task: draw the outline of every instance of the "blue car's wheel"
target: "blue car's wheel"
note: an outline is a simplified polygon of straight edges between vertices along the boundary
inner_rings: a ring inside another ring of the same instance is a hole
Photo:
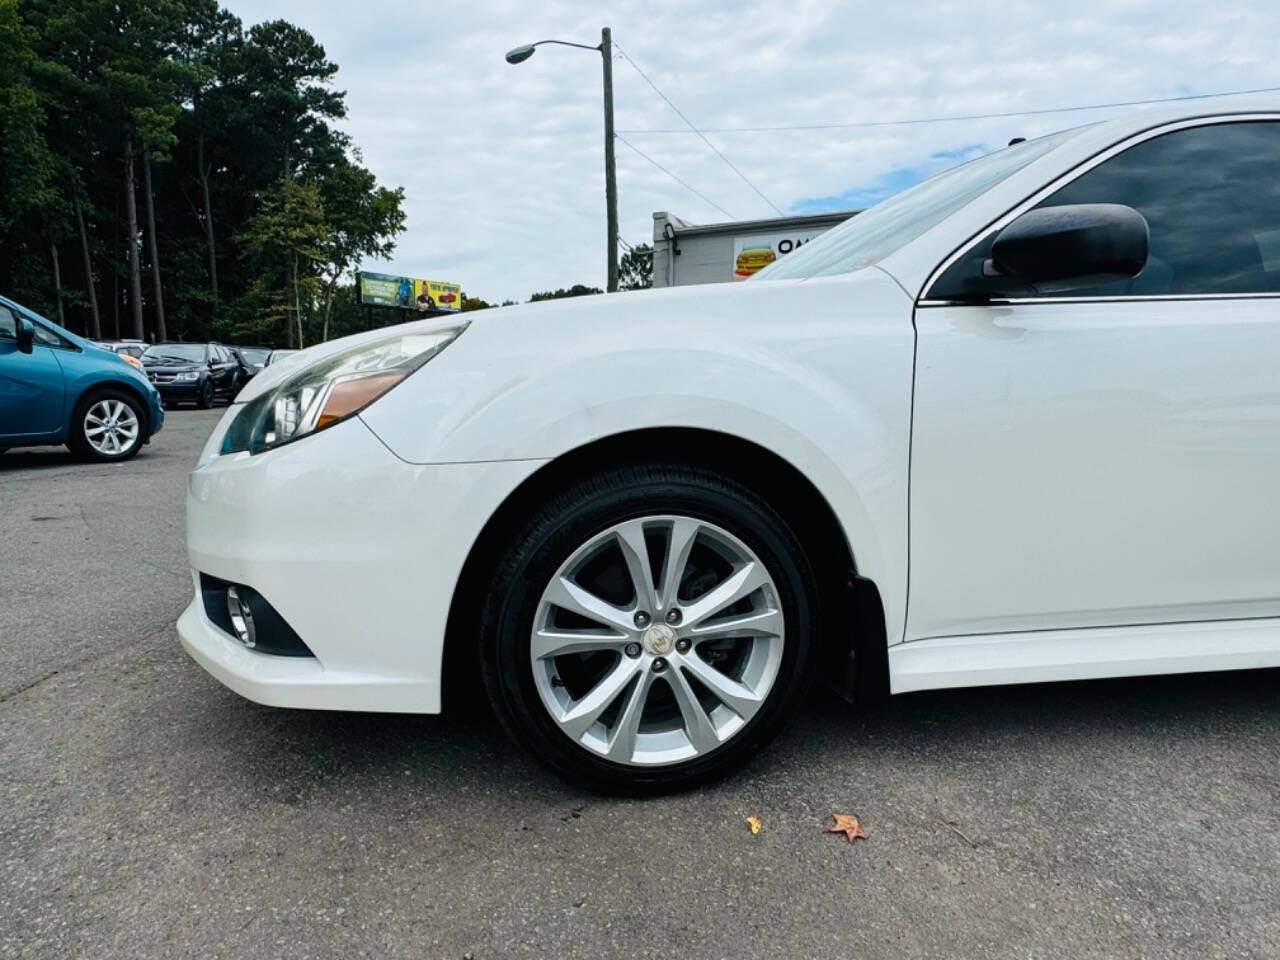
[[[79,401],[72,416],[67,443],[72,451],[83,458],[102,461],[122,461],[134,456],[146,440],[147,430],[146,417],[138,400],[122,390],[104,389],[91,392]]]

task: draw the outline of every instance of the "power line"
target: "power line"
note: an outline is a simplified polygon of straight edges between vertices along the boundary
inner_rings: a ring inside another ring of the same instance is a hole
[[[1276,92],[1280,91],[1280,86],[1217,93],[1179,96],[1030,110],[907,119],[773,126],[704,128],[703,132],[695,130],[701,137],[704,132],[728,133],[749,132],[777,132],[811,130],[845,129],[926,124],[956,121],[967,121],[1031,116],[1204,99],[1219,97]],[[652,128],[620,131],[629,134],[685,134],[689,132],[681,128]]]
[[[637,63],[620,47],[615,42],[614,46],[618,51],[647,83],[685,123],[693,133],[697,134],[708,147],[718,156],[763,200],[780,216],[784,215],[782,210],[775,204],[735,165],[714,145],[649,77]]]
[[[615,139],[623,143],[640,156],[669,177],[683,186],[692,193],[723,214],[731,220],[736,220],[737,218],[685,181],[663,166],[615,131]]]

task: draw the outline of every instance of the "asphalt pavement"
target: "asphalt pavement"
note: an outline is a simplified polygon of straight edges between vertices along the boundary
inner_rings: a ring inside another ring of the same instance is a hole
[[[1251,957],[1280,957],[1280,713],[1276,671],[912,694],[865,718],[818,692],[794,725],[746,770],[724,783],[683,795],[636,802],[586,794],[550,776],[506,741],[472,687],[438,717],[293,712],[257,706],[220,687],[182,653],[172,624],[193,590],[182,544],[185,477],[221,411],[178,411],[134,462],[109,466],[82,465],[60,450],[0,454],[0,958],[484,958]],[[826,831],[834,811],[858,814],[869,837],[854,844]],[[749,814],[764,822],[758,837],[744,823]]]

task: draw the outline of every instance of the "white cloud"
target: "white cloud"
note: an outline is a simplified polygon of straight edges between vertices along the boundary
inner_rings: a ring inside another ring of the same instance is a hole
[[[610,24],[616,41],[694,122],[704,126],[762,126],[972,114],[1280,85],[1274,67],[1274,39],[1280,32],[1280,6],[1265,0],[1243,4],[1137,0],[991,4],[936,2],[876,3],[740,0],[654,0],[610,4],[497,0],[420,4],[376,0],[329,6],[310,0],[231,0],[228,6],[249,24],[282,16],[310,30],[340,67],[337,86],[346,90],[349,116],[344,125],[381,181],[406,187],[408,224],[393,262],[368,267],[461,282],[470,295],[525,300],[532,291],[583,282],[603,286],[605,265],[600,60],[589,52],[546,46],[521,66],[507,66],[502,54],[520,43],[550,38],[597,44],[601,25]],[[711,140],[783,210],[812,207],[812,198],[852,197],[935,170],[954,151],[1003,145],[1012,136],[1031,136],[1111,114],[1106,112],[845,130],[711,134]],[[772,215],[769,207],[694,135],[628,134],[628,139],[740,219]],[[700,223],[724,219],[719,213],[619,143],[620,234],[631,244],[651,240],[651,212],[665,209]],[[618,129],[677,128],[681,122],[624,59],[614,64]]]

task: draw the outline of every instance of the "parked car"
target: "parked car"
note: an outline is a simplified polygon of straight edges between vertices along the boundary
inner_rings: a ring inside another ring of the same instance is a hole
[[[141,357],[147,346],[146,341],[131,339],[117,341],[103,340],[97,340],[93,342],[122,356],[133,366],[140,370],[142,370]]]
[[[230,401],[239,392],[242,381],[240,364],[227,348],[217,343],[186,343],[164,342],[147,347],[142,356],[142,363],[147,376],[160,392],[167,403],[191,402],[201,409],[211,407],[219,397]]]
[[[241,367],[242,383],[247,382],[265,367],[272,351],[270,347],[251,347],[237,346],[228,348],[237,359]]]
[[[758,754],[819,676],[847,694],[1280,665],[1280,108],[1273,97],[1166,106],[1016,144],[949,170],[854,217],[743,282],[557,301],[378,330],[309,349],[294,363],[260,374],[214,432],[190,479],[187,539],[200,590],[178,626],[187,651],[222,682],[249,698],[278,706],[436,713],[447,700],[442,659],[478,650],[489,696],[510,734],[556,771],[597,788],[643,791],[683,786],[719,775]]]
[[[76,454],[89,460],[120,461],[133,457],[163,426],[164,412],[159,394],[143,375],[118,355],[74,334],[7,298],[0,297],[0,448],[65,444]]]

